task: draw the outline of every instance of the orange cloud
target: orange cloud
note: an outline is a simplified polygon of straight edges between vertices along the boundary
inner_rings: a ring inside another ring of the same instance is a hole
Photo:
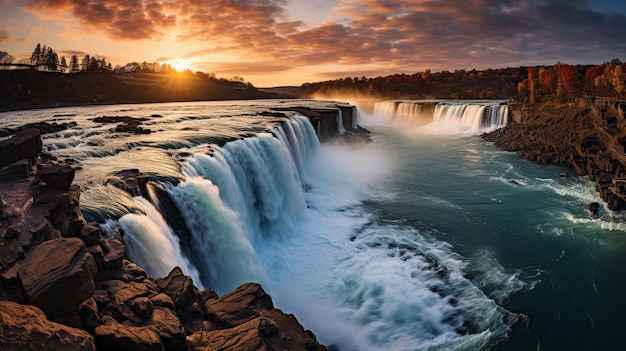
[[[172,19],[159,11],[160,3],[136,0],[107,0],[95,2],[76,0],[31,0],[24,5],[24,9],[35,14],[43,13],[49,16],[49,11],[55,11],[62,14],[69,13],[81,23],[94,30],[103,32],[113,39],[130,40],[153,39],[160,37],[162,33],[158,25],[171,23]]]
[[[346,67],[346,72],[370,72],[372,66],[379,65],[382,71],[411,72],[427,68],[437,70],[455,68],[482,68],[547,63],[562,61],[589,63],[626,55],[626,44],[617,33],[626,33],[626,14],[619,12],[601,12],[591,9],[588,1],[544,0],[448,0],[444,2],[431,0],[343,0],[333,9],[339,19],[307,28],[300,21],[291,21],[286,11],[287,0],[162,0],[107,0],[96,2],[80,0],[29,0],[24,7],[35,14],[54,11],[72,16],[88,28],[117,40],[161,40],[166,33],[174,35],[179,42],[205,42],[207,47],[196,46],[183,56],[224,54],[230,57],[239,57],[247,66],[274,72],[300,66],[340,65]],[[235,74],[245,70],[240,66],[233,68]]]

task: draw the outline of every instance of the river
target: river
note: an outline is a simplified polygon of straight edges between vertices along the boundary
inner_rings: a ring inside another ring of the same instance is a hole
[[[371,131],[372,142],[364,145],[319,144],[309,120],[293,112],[286,118],[259,116],[259,111],[292,102],[266,101],[117,105],[0,113],[0,126],[7,127],[37,121],[78,122],[68,130],[44,136],[45,150],[80,167],[74,182],[82,187],[81,207],[86,218],[100,222],[105,231],[122,225],[129,255],[155,278],[179,265],[201,287],[211,287],[221,295],[246,281],[259,281],[270,294],[276,306],[293,315],[323,343],[344,350],[622,350],[626,305],[622,297],[626,282],[626,223],[622,215],[601,207],[597,217],[585,210],[590,202],[601,202],[591,182],[562,167],[539,165],[500,150],[478,137],[481,132],[505,125],[503,107],[492,107],[486,118],[475,118],[486,109],[469,102],[451,102],[416,120],[391,119],[383,105],[372,115],[361,114],[360,123]],[[134,167],[154,178],[149,199],[131,196],[104,182],[116,171]],[[92,118],[105,115],[147,117],[151,135],[134,135],[111,132],[112,126],[93,123]],[[182,215],[184,229],[174,226],[161,200],[164,192]],[[333,102],[306,102],[321,107],[333,106]]]

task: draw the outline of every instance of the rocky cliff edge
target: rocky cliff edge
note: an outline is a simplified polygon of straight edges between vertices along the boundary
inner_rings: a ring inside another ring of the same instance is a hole
[[[210,288],[200,291],[179,268],[174,268],[166,278],[148,279],[142,268],[128,260],[123,243],[123,231],[119,230],[113,235],[104,236],[97,223],[85,223],[79,208],[80,188],[72,184],[74,171],[69,165],[42,163],[40,129],[26,128],[12,138],[0,141],[0,350],[6,350],[216,350],[326,350],[310,331],[306,331],[295,318],[274,307],[271,299],[258,284],[246,283],[220,298]]]
[[[513,121],[506,127],[491,133],[483,135],[484,139],[491,141],[503,150],[515,152],[531,160],[544,164],[557,164],[573,168],[577,174],[589,177],[595,184],[600,195],[611,210],[623,210],[626,203],[626,121],[624,117],[625,103],[589,99],[585,100],[581,99],[572,103],[560,105],[549,103],[541,105],[510,104]],[[589,207],[598,209],[596,205]]]

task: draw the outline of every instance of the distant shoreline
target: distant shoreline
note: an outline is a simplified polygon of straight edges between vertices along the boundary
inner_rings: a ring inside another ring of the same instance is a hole
[[[0,112],[63,107],[122,104],[210,101],[271,99],[283,98],[288,99],[293,97],[280,94],[261,91],[252,85],[208,77],[204,75],[188,74],[159,75],[153,74],[141,74],[131,77],[123,77],[113,74],[69,74],[28,70],[14,71],[0,70]]]

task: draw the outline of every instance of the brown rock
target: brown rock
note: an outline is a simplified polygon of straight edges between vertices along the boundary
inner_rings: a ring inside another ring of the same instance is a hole
[[[21,303],[24,302],[24,296],[22,287],[18,277],[18,265],[16,265],[1,273],[0,274],[0,300],[8,300]]]
[[[174,311],[168,308],[156,306],[150,320],[146,321],[145,325],[153,329],[160,337],[166,350],[176,350],[187,349],[183,346],[186,344],[186,334],[185,329]]]
[[[29,159],[31,164],[35,164],[35,161],[42,147],[42,143],[39,129],[24,129],[11,138],[6,140],[0,141],[0,167],[4,167],[22,159]]]
[[[163,293],[160,293],[150,298],[154,306],[159,306],[168,308],[175,311],[176,309],[175,305],[173,301],[168,295]]]
[[[44,314],[38,307],[22,305],[8,301],[0,301],[0,350],[7,351],[39,350],[44,351],[48,350],[53,351],[61,350],[68,351],[85,351],[96,350],[92,336],[83,330],[72,328],[47,320]]]
[[[88,246],[88,250],[94,259],[95,262],[98,270],[99,275],[102,271],[102,265],[104,257],[104,253],[102,247],[99,245]]]
[[[234,290],[217,299],[207,301],[204,306],[204,312],[208,320],[217,324],[222,328],[227,328],[236,326],[244,323],[256,317],[263,311],[267,311],[273,309],[274,307],[270,296],[266,294],[259,284],[253,283],[244,283]]]
[[[203,321],[204,317],[202,307],[200,302],[198,289],[194,286],[191,278],[184,275],[179,267],[175,267],[166,278],[160,278],[155,280],[161,291],[168,295],[174,302],[176,309],[178,315],[189,334],[191,334],[203,328]]]
[[[192,350],[202,351],[217,350],[226,351],[253,350],[282,351],[280,350],[301,351],[326,350],[326,348],[318,344],[313,337],[306,337],[294,339],[292,337],[281,332],[281,327],[274,320],[264,317],[257,317],[239,326],[230,329],[199,332],[187,338]]]
[[[101,230],[97,222],[90,222],[85,225],[81,228],[79,236],[87,246],[90,246],[98,244],[101,236]]]
[[[143,194],[141,190],[141,186],[140,182],[145,182],[147,180],[138,169],[127,169],[114,173],[112,177],[106,181],[106,184],[110,184],[128,193],[133,196],[140,196]]]
[[[10,227],[6,230],[5,239],[14,239],[18,237],[20,233],[19,230],[14,227]]]
[[[77,238],[61,238],[45,242],[31,250],[19,267],[18,274],[28,300],[43,310],[49,318],[77,312],[80,304],[86,299],[93,295],[95,288],[94,277],[96,273],[96,264],[81,240]]]
[[[75,173],[75,169],[69,166],[52,165],[44,168],[38,172],[41,181],[45,182],[48,187],[64,191],[68,191],[72,182],[74,178]]]
[[[271,299],[257,283],[245,283],[229,293],[217,299],[210,299],[204,305],[206,318],[218,329],[201,331],[192,335],[188,339],[194,350],[240,350],[245,349],[268,350],[326,350],[326,348],[318,343],[312,333],[304,330],[293,315],[286,315],[281,310],[274,308]]]
[[[280,346],[276,348],[269,344],[265,339],[266,336],[270,336],[277,333],[277,327],[273,321],[267,318],[259,317],[233,328],[222,330],[216,330],[196,333],[188,338],[192,350],[202,351],[217,350],[225,351],[248,350],[284,350],[282,349],[297,350]]]
[[[151,300],[146,297],[139,297],[132,300],[130,304],[131,304],[131,308],[139,317],[143,319],[147,319],[151,317],[154,311],[154,306]]]
[[[126,254],[125,247],[120,239],[116,237],[110,237],[105,239],[104,244],[105,245],[104,250],[105,254],[103,258],[103,269],[108,270],[112,270],[117,269],[122,267],[123,261]]]
[[[126,282],[119,280],[109,280],[102,283],[102,290],[105,290],[110,299],[109,303],[101,308],[101,313],[112,316],[116,320],[120,322],[127,320],[131,320],[138,324],[143,322],[144,318],[136,313],[134,309],[141,309],[138,307],[132,308],[132,302],[139,298],[150,298],[158,294],[156,287],[151,281],[147,280],[140,282]]]
[[[79,307],[78,314],[81,320],[82,327],[88,331],[93,332],[97,326],[101,324],[101,320],[99,315],[99,311],[96,300],[92,297],[84,301]]]
[[[160,351],[164,350],[162,342],[158,334],[152,329],[148,327],[138,327],[122,325],[109,316],[105,316],[103,319],[104,324],[97,327],[94,332],[95,338],[95,343],[99,351]]]
[[[33,170],[31,163],[28,159],[21,159],[10,164],[0,169],[0,179],[4,180],[19,179],[28,178],[31,174]]]

